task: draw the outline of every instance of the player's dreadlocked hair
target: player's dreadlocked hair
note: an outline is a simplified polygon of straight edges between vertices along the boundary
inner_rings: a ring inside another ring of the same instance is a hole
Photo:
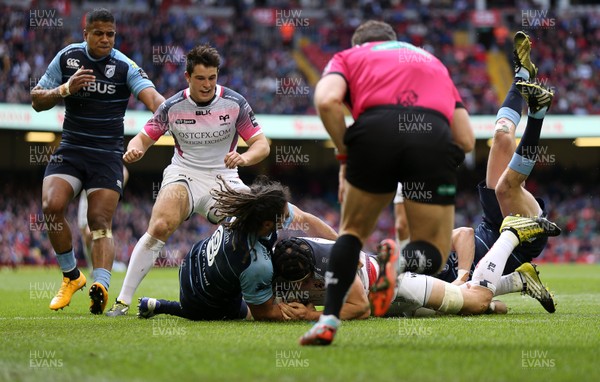
[[[313,253],[310,246],[303,240],[299,238],[291,237],[291,238],[282,240],[276,244],[272,257],[272,260],[275,276],[279,276],[288,281],[297,281],[302,279],[313,272],[315,268],[315,261]]]
[[[215,189],[211,190],[211,194],[216,202],[214,206],[216,213],[219,217],[235,217],[234,221],[222,223],[227,227],[239,233],[255,233],[260,229],[263,222],[267,221],[271,221],[279,225],[283,220],[285,207],[290,197],[289,190],[287,187],[278,182],[271,181],[265,176],[259,176],[250,187],[249,192],[235,190],[225,182],[221,176],[218,176],[219,189]]]

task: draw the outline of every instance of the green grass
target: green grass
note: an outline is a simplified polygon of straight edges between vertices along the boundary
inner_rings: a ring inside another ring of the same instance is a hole
[[[87,293],[77,292],[70,306],[59,312],[49,311],[48,303],[59,283],[60,275],[57,269],[0,270],[0,332],[3,338],[0,353],[0,381],[220,381],[251,380],[278,381],[401,381],[575,381],[598,380],[600,359],[600,266],[544,265],[540,268],[542,278],[555,293],[559,305],[555,314],[547,314],[535,300],[518,295],[504,296],[510,310],[507,316],[443,317],[428,319],[373,319],[344,323],[333,345],[325,348],[306,348],[297,346],[297,338],[309,328],[309,323],[193,322],[167,316],[146,320],[136,319],[134,310],[128,317],[112,318],[89,315]],[[145,279],[136,296],[149,296],[176,299],[178,295],[177,271],[173,269],[154,269]],[[110,300],[116,296],[123,280],[124,273],[114,273]]]

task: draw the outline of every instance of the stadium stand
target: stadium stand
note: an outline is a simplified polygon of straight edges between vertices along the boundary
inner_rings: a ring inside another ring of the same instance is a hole
[[[257,21],[252,8],[236,9],[236,22],[232,23],[228,17],[164,9],[151,18],[146,12],[121,10],[116,12],[118,32],[116,46],[145,69],[161,93],[167,98],[186,85],[183,75],[184,55],[194,44],[211,42],[223,53],[224,62],[219,81],[224,85],[230,86],[245,95],[257,113],[280,114],[314,114],[310,93],[292,97],[278,97],[278,88],[282,79],[296,78],[308,83],[294,57],[302,53],[319,73],[333,53],[349,46],[352,31],[361,20],[371,15],[382,18],[394,25],[400,39],[424,48],[437,55],[448,67],[471,114],[494,114],[507,89],[490,87],[489,70],[496,71],[498,57],[506,59],[502,65],[505,69],[512,60],[511,43],[506,37],[514,32],[506,29],[510,17],[522,17],[509,9],[501,13],[500,24],[493,29],[492,41],[477,41],[480,32],[471,23],[473,1],[448,2],[455,5],[423,6],[419,1],[387,2],[369,1],[361,7],[351,6],[337,10],[329,10],[326,16],[308,19],[304,28],[296,28],[293,46],[286,44],[280,36]],[[531,33],[534,40],[533,59],[539,66],[539,78],[554,87],[560,96],[552,114],[600,114],[600,96],[597,84],[600,80],[600,59],[596,53],[600,47],[600,10],[583,12],[575,10],[561,12],[560,17],[553,19],[553,27],[533,29]],[[0,102],[29,103],[29,89],[39,80],[53,55],[68,42],[82,41],[80,19],[65,18],[64,26],[49,33],[38,33],[31,27],[28,10],[24,6],[3,4],[0,8],[5,17],[0,20]],[[566,42],[562,44],[535,44],[536,40]],[[130,108],[143,108],[132,100]],[[524,24],[513,20],[510,25]],[[488,55],[494,58],[490,65]]]

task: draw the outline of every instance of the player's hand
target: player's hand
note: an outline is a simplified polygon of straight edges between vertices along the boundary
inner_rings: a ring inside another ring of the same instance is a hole
[[[279,304],[282,313],[285,320],[307,320],[311,311],[315,311],[314,305],[311,303],[305,306],[304,304],[297,302],[291,302],[289,303],[283,303]]]
[[[241,154],[236,151],[231,151],[233,152],[230,152],[225,155],[224,162],[227,168],[231,169],[235,168],[239,166],[241,167],[246,166],[247,161],[246,160]]]
[[[339,176],[338,179],[339,183],[338,194],[338,200],[340,204],[343,203],[343,197],[345,193],[345,182],[346,168],[346,164],[340,164]]]
[[[144,152],[136,148],[131,148],[133,149],[129,149],[124,153],[123,158],[124,162],[128,163],[132,163],[136,162],[142,158],[144,154]]]
[[[82,65],[71,77],[69,80],[69,92],[72,94],[77,92],[91,83],[95,81],[96,77],[93,74],[93,69],[85,69]]]

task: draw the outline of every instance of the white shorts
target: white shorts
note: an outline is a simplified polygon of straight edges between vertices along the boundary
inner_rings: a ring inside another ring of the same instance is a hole
[[[218,223],[218,220],[210,208],[216,203],[210,193],[211,190],[218,187],[217,180],[217,175],[221,175],[228,185],[236,190],[243,191],[250,191],[250,188],[243,183],[235,169],[219,170],[208,170],[203,172],[193,171],[171,164],[163,171],[163,180],[161,185],[161,189],[170,184],[179,182],[187,188],[189,199],[189,213],[186,220],[194,213],[200,214],[213,223]]]
[[[393,203],[396,204],[404,203],[404,200],[402,192],[402,183],[398,182],[398,185],[395,197],[394,198]]]
[[[389,316],[398,316],[413,317],[418,309],[424,307],[430,297],[434,281],[431,277],[424,275],[407,272],[399,275],[397,280],[396,295],[387,314]]]

